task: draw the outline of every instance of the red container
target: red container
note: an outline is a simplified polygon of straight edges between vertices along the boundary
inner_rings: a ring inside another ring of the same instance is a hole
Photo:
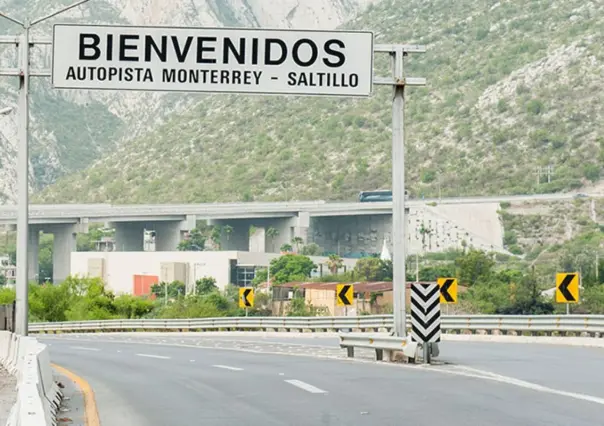
[[[146,296],[151,294],[151,287],[159,282],[159,277],[152,275],[133,275],[133,296]]]

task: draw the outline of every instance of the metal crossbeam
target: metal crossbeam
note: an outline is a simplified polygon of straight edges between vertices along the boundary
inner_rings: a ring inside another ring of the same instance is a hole
[[[33,36],[28,39],[31,46],[35,44],[40,45],[52,45],[52,39],[48,37],[37,37]],[[0,44],[13,44],[17,45],[21,43],[22,36],[0,36]]]
[[[373,47],[375,52],[383,52],[392,53],[400,51],[407,53],[426,53],[426,47],[421,45],[416,45],[394,44],[377,44]]]
[[[51,77],[51,69],[42,69],[36,70],[34,69],[29,72],[29,77]],[[9,76],[18,77],[22,75],[21,71],[18,69],[0,69],[0,76]]]

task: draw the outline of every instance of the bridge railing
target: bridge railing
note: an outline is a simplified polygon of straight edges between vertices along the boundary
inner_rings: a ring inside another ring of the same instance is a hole
[[[393,319],[391,315],[368,315],[366,316],[334,317],[234,317],[175,319],[143,319],[33,323],[28,326],[31,333],[42,332],[81,332],[104,331],[198,331],[248,330],[253,331],[299,331],[316,332],[349,330],[354,331],[391,331],[393,327]],[[602,337],[604,333],[604,315],[522,315],[516,316],[478,315],[460,316],[443,316],[441,326],[443,331],[451,333],[476,333],[480,332],[505,334],[509,333],[524,334],[575,334]]]

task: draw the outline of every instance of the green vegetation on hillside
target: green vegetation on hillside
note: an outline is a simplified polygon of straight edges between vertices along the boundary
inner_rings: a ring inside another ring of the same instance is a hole
[[[393,0],[382,0],[346,27],[374,30],[377,43],[399,42],[427,44],[428,53],[408,56],[406,75],[427,77],[427,88],[409,88],[407,107],[407,149],[408,183],[413,194],[435,195],[440,185],[443,195],[551,192],[580,187],[584,181],[599,179],[602,159],[602,111],[598,65],[604,58],[602,26],[604,19],[595,1],[563,0],[508,1],[408,1],[403,9]],[[371,99],[358,99],[210,96],[186,113],[173,117],[156,131],[132,141],[90,169],[63,179],[37,196],[43,202],[84,201],[108,201],[121,203],[299,199],[352,199],[359,190],[390,186],[390,153],[391,89],[377,87]],[[536,182],[536,166],[555,165],[552,183]],[[388,75],[387,58],[380,55],[376,61],[376,74]]]

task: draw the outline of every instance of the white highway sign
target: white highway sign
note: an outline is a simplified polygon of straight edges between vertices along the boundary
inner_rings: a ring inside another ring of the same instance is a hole
[[[350,96],[369,96],[372,90],[373,68],[373,34],[369,32],[204,28],[185,28],[80,25],[59,24],[54,26],[52,80],[54,88],[73,89],[232,93]]]

